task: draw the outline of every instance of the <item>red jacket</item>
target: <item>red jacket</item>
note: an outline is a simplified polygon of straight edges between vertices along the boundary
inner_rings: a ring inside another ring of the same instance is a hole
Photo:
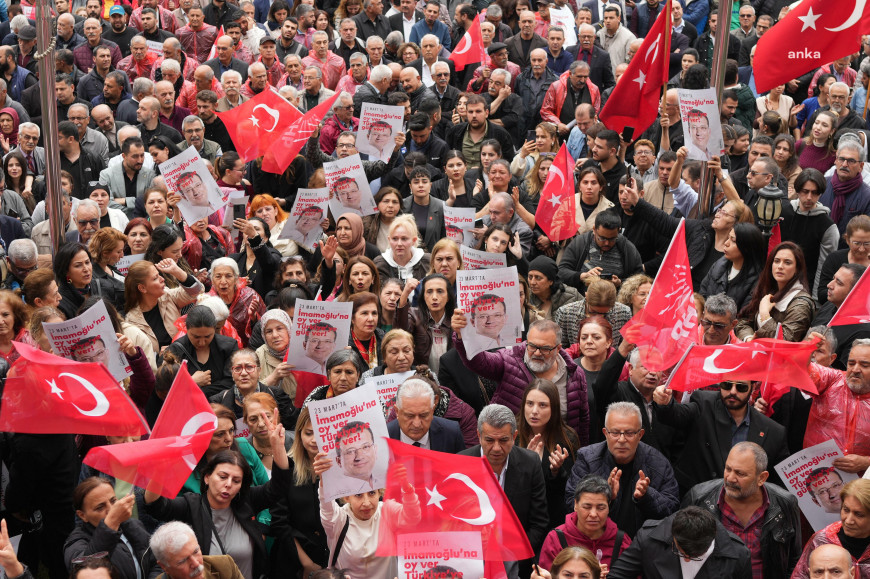
[[[550,122],[558,125],[561,121],[560,120],[561,109],[566,97],[568,78],[570,71],[566,71],[560,75],[559,80],[551,84],[545,95],[542,106],[541,115],[542,120]],[[601,103],[600,92],[597,86],[587,79],[587,87],[590,93],[593,106],[597,114],[600,110]]]
[[[842,527],[842,522],[838,521],[829,525],[823,529],[815,533],[806,545],[802,554],[791,576],[791,579],[809,579],[810,575],[808,565],[810,555],[814,549],[824,544],[831,544],[842,546],[838,536],[838,533]],[[870,549],[867,549],[857,561],[857,566],[855,574],[856,579],[870,577]]]
[[[804,442],[804,448],[816,445],[829,439],[833,439],[844,454],[870,455],[870,394],[855,394],[849,388],[845,380],[845,372],[815,364],[810,364],[810,375],[820,394],[814,397],[808,420]]]

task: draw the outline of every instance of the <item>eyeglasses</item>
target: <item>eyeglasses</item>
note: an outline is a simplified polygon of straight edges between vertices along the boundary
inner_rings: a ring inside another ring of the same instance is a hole
[[[22,134],[19,133],[19,140],[24,141],[29,141],[27,142],[34,141],[32,142],[38,141],[38,137]]]
[[[558,345],[554,346],[549,346],[537,345],[527,341],[527,349],[531,352],[539,351],[545,354],[548,354],[559,347]]]
[[[756,176],[760,175],[765,176],[772,175],[771,173],[767,173],[759,172],[752,170],[748,171],[748,176]]]
[[[231,367],[231,371],[234,373],[242,373],[243,371],[249,373],[253,373],[257,368],[257,366],[252,364],[246,364],[242,365],[236,365]]]
[[[647,150],[635,150],[634,154],[636,156],[640,155],[644,156],[648,156],[652,155],[652,152]]]
[[[80,556],[71,560],[71,564],[74,566],[84,565],[92,561],[100,560],[104,559],[108,559],[110,553],[106,551],[101,551],[93,554]]]
[[[707,319],[703,319],[699,322],[704,328],[708,328],[712,326],[716,331],[721,331],[727,329],[728,325],[718,322],[713,322]]]
[[[618,239],[618,235],[616,236],[610,237],[606,237],[602,236],[597,233],[594,233],[595,238],[601,243],[615,243]]]
[[[703,555],[698,556],[694,557],[689,556],[679,550],[675,542],[672,542],[672,552],[679,557],[691,561],[699,562],[704,559]]]
[[[367,443],[358,448],[350,448],[346,449],[341,452],[342,457],[348,459],[357,457],[361,453],[366,453],[370,452],[374,445],[373,443]]]
[[[863,241],[865,242],[857,241],[849,241],[849,243],[852,247],[857,248],[861,248],[870,249],[870,241]]]
[[[723,382],[719,384],[721,390],[729,391],[732,389],[736,388],[739,393],[745,393],[749,391],[751,387],[751,384],[740,382],[729,381],[727,382]]]
[[[431,76],[433,76],[438,78],[443,77],[449,77],[449,73],[445,73],[443,72],[441,73],[437,73]]]
[[[840,156],[839,155],[836,159],[837,162],[843,164],[852,165],[856,164],[860,162],[858,159],[853,159]]]
[[[834,483],[828,487],[816,488],[811,490],[812,493],[816,495],[823,495],[830,499],[838,495],[844,485],[842,481]]]
[[[627,440],[632,440],[640,434],[641,430],[629,431],[618,431],[607,429],[605,429],[606,433],[614,439],[617,440],[623,437]]]
[[[96,226],[99,222],[99,219],[94,219],[86,220],[80,219],[76,221],[78,224],[83,226],[88,225]]]
[[[338,149],[351,149],[355,147],[355,143],[340,143],[336,145],[337,150]]]

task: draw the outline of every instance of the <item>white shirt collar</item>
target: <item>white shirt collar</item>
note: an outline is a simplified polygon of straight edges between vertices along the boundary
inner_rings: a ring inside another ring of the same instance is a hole
[[[430,433],[431,432],[427,431],[424,436],[419,439],[421,440],[415,441],[407,436],[400,428],[400,441],[413,446],[415,442],[419,443],[420,448],[431,449],[430,444]]]
[[[496,473],[500,487],[501,486],[504,490],[506,472],[507,472],[509,464],[509,453],[508,454],[504,466],[501,473]],[[481,445],[481,457],[486,458],[483,449]]]

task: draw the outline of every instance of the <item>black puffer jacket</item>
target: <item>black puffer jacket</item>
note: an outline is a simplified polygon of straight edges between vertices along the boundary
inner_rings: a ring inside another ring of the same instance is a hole
[[[77,526],[69,536],[64,546],[64,560],[69,568],[73,559],[101,552],[108,552],[110,560],[118,571],[122,579],[137,579],[138,575],[134,555],[141,566],[145,578],[152,579],[162,572],[149,549],[150,534],[139,520],[131,518],[120,525],[120,530],[111,530],[102,520],[96,528],[87,522]],[[122,532],[133,551],[121,541]]]
[[[116,309],[122,316],[124,313],[124,295],[123,288],[119,293],[108,278],[100,278],[96,275],[94,275],[87,293],[88,296],[95,296],[107,299]],[[58,280],[58,286],[62,299],[57,308],[63,312],[67,319],[72,319],[76,316],[79,309],[86,299],[85,295],[65,280]]]
[[[737,305],[738,311],[749,304],[754,288],[758,281],[759,272],[754,270],[750,271],[746,268],[742,269],[733,280],[728,280],[731,268],[731,262],[723,257],[718,260],[711,268],[701,283],[699,292],[706,298],[719,293],[724,293],[733,299]]]

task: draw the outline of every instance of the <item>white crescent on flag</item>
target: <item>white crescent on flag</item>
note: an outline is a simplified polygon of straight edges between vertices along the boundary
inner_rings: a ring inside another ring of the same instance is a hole
[[[743,363],[733,368],[718,368],[715,363],[716,358],[725,351],[721,349],[717,349],[716,351],[705,359],[703,366],[703,370],[708,373],[715,374],[722,374],[733,371],[741,367]]]
[[[210,424],[215,430],[217,427],[217,417],[211,412],[200,412],[189,419],[184,425],[180,434],[181,437],[190,436],[198,432],[201,427]],[[197,461],[193,455],[189,454],[182,457],[188,467],[195,468]]]
[[[465,32],[460,42],[458,43],[456,48],[453,52],[454,55],[458,55],[466,53],[470,49],[472,42],[471,37],[469,32]],[[460,49],[460,45],[462,48]]]
[[[93,396],[96,403],[94,408],[86,411],[74,404],[72,404],[81,415],[92,417],[97,417],[105,415],[110,408],[110,404],[106,396],[89,381],[77,375],[70,373],[60,373],[59,377],[67,376],[77,381]]]
[[[493,522],[497,516],[492,506],[488,496],[471,478],[464,474],[460,473],[454,473],[445,478],[445,481],[452,479],[462,482],[476,495],[481,513],[477,518],[463,518],[451,515],[458,520],[477,526],[487,525]]]
[[[271,128],[263,129],[267,132],[273,132],[277,125],[280,119],[280,112],[264,104],[258,104],[252,109],[252,113],[256,112],[257,110],[261,108],[266,111],[273,120],[273,125]]]
[[[864,10],[867,0],[856,0],[854,10],[847,20],[839,26],[835,28],[826,28],[826,30],[833,32],[837,32],[845,30],[855,25],[860,19]]]

